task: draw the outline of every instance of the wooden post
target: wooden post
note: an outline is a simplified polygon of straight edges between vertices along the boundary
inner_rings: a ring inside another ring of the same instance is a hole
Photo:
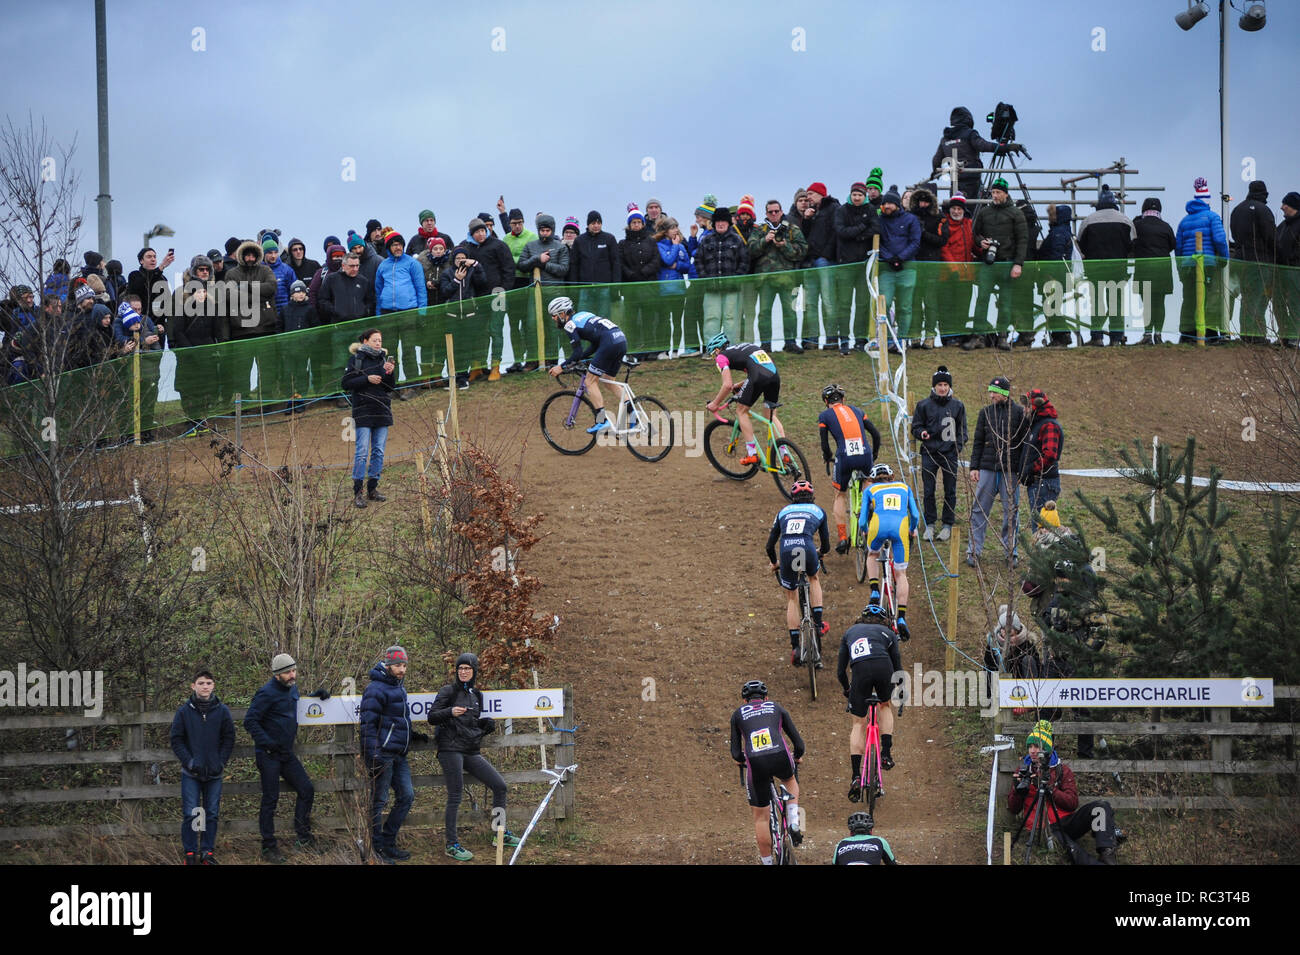
[[[543,313],[543,300],[540,282],[541,273],[540,269],[535,267],[533,273],[534,304],[536,317],[537,357],[539,371],[545,368],[545,324],[546,319]]]
[[[949,671],[955,670],[955,644],[957,625],[957,612],[959,597],[959,580],[957,574],[960,558],[960,525],[954,525],[951,533],[949,563],[950,572],[947,613],[947,636],[949,642],[945,650],[945,668]]]
[[[234,440],[236,465],[242,465],[242,393],[235,393],[234,398],[235,422],[234,429],[235,435]]]
[[[1003,851],[1004,855],[1003,862],[1004,865],[1011,865],[1011,849],[1012,833],[1008,830],[1004,830],[1003,837]]]
[[[458,420],[458,404],[457,397],[458,385],[455,378],[456,373],[454,351],[454,342],[452,333],[446,333],[446,340],[449,392],[450,397],[449,404],[449,414],[452,424],[455,440],[459,443],[460,435]]]
[[[134,444],[138,446],[141,444],[142,431],[141,422],[141,375],[140,352],[140,336],[138,331],[133,333],[134,350],[133,348],[132,375],[133,411],[134,433]]]
[[[1195,312],[1197,341],[1198,346],[1206,346],[1205,288],[1205,267],[1203,251],[1203,234],[1198,230],[1195,235],[1196,310]]]
[[[1211,760],[1217,762],[1229,762],[1232,758],[1232,736],[1210,736]],[[1212,773],[1212,781],[1216,794],[1227,797],[1233,796],[1233,786],[1232,773],[1215,769]],[[1210,723],[1215,724],[1228,724],[1232,723],[1231,710],[1227,708],[1215,708],[1210,711]]]
[[[503,853],[504,855],[504,834],[505,828],[503,822],[498,822],[495,827],[494,844],[495,842],[495,865],[500,866],[504,864]]]
[[[144,722],[137,721],[125,725],[123,729],[125,756],[122,771],[122,788],[139,787],[144,785],[145,765],[141,753],[144,749]],[[124,798],[122,804],[122,822],[128,827],[137,827],[142,821],[142,803],[138,799]],[[141,698],[137,701],[136,712],[143,714],[145,710],[145,700]]]
[[[437,441],[434,452],[434,456],[439,468],[445,486],[450,483],[450,476],[446,448],[446,420],[445,413],[440,409],[436,413],[437,427]]]
[[[426,550],[431,550],[431,528],[432,522],[428,502],[428,483],[426,473],[425,459],[423,452],[416,452],[415,460],[420,498],[421,524],[421,534]]]

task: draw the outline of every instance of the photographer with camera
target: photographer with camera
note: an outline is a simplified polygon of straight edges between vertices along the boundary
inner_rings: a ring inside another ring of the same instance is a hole
[[[966,196],[974,198],[978,196],[980,189],[981,172],[962,172],[965,167],[980,168],[982,164],[979,153],[993,153],[1000,155],[1023,151],[1019,144],[1013,143],[1002,144],[984,139],[975,129],[972,113],[966,107],[958,107],[951,110],[949,125],[944,131],[939,145],[932,159],[932,169],[938,172],[943,168],[943,162],[950,158],[956,148],[959,167],[956,173],[959,190]],[[997,110],[989,119],[997,125]],[[1014,109],[1009,108],[1014,122]],[[1001,109],[1006,104],[998,104]]]
[[[1117,864],[1115,848],[1117,842],[1114,813],[1108,801],[1098,800],[1080,806],[1074,774],[1053,749],[1051,723],[1039,719],[1026,738],[1028,752],[1014,776],[1013,787],[1007,796],[1007,808],[1016,817],[1025,812],[1023,823],[1025,830],[1032,832],[1038,811],[1045,812],[1047,821],[1061,841],[1072,863],[1078,865]],[[1075,840],[1091,831],[1094,835],[1098,856],[1094,857]]]
[[[1028,247],[1028,230],[1023,212],[1011,201],[1007,181],[1000,177],[994,180],[991,189],[992,201],[977,212],[973,225],[973,235],[976,245],[976,256],[984,264],[978,269],[977,280],[978,293],[972,328],[976,335],[962,345],[964,350],[975,348],[975,338],[982,334],[999,349],[1010,350],[1009,332],[1025,323],[1026,315],[1032,323],[1032,310],[1026,308],[1025,293],[1032,295],[1032,282],[1020,282]],[[989,299],[995,287],[998,293],[997,335],[987,319]],[[1030,336],[1026,327],[1023,347],[1028,347]]]

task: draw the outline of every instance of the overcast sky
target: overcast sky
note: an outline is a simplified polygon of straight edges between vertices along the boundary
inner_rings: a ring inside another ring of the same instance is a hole
[[[695,2],[382,2],[377,4],[228,2],[208,5],[110,0],[108,7],[109,100],[114,254],[131,269],[144,231],[159,221],[176,229],[176,238],[155,241],[184,257],[271,226],[303,239],[316,259],[326,234],[343,235],[374,217],[413,235],[419,209],[435,209],[440,229],[459,239],[474,212],[493,211],[499,193],[531,219],[539,210],[584,221],[594,207],[621,236],[627,202],[655,196],[685,224],[706,191],[733,205],[744,192],[789,203],[794,189],[821,179],[839,199],[876,164],[888,183],[906,184],[924,176],[952,106],[969,106],[986,136],[984,117],[1000,99],[1013,103],[1021,116],[1018,133],[1038,168],[1097,167],[1122,157],[1141,171],[1140,184],[1165,185],[1165,217],[1176,222],[1199,174],[1218,192],[1218,14],[1184,34],[1172,21],[1185,0],[1139,0],[859,3]],[[0,67],[8,115],[25,122],[28,107],[63,142],[75,137],[88,219],[82,249],[95,246],[96,140],[94,17],[92,0],[6,7]],[[1245,34],[1231,13],[1231,193],[1244,198],[1241,163],[1248,157],[1270,190],[1270,206],[1300,184],[1300,141],[1293,107],[1300,76],[1298,4],[1272,2],[1264,31]]]

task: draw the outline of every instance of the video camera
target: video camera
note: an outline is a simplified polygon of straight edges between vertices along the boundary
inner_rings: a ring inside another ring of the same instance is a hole
[[[999,102],[993,111],[989,113],[986,119],[991,125],[991,135],[994,140],[1003,141],[1015,140],[1015,124],[1018,119],[1014,106],[1010,104]]]

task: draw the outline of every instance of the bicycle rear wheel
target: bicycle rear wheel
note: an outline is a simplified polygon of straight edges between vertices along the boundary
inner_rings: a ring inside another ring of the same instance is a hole
[[[648,396],[639,396],[633,401],[639,431],[627,434],[627,449],[641,461],[654,462],[661,460],[671,451],[674,443],[674,425],[666,406],[656,399]]]
[[[807,479],[810,473],[806,459],[797,446],[787,439],[782,438],[775,441],[775,460],[768,463],[775,469],[771,472],[778,489],[787,500],[791,500],[788,487],[801,478]],[[789,463],[784,459],[789,458]]]
[[[875,807],[880,781],[880,772],[879,765],[880,755],[879,742],[869,742],[864,754],[866,777],[866,785],[864,791],[864,797],[867,804],[867,812],[874,817]]]
[[[817,665],[820,661],[820,654],[817,647],[816,629],[812,619],[811,612],[805,605],[804,615],[801,621],[800,653],[802,663],[808,672],[811,696],[812,701],[817,699]]]
[[[784,857],[786,846],[785,836],[781,822],[781,807],[779,793],[774,782],[770,783],[769,824],[774,865],[780,865],[785,864]]]
[[[715,420],[706,426],[703,433],[703,439],[705,455],[716,470],[730,479],[740,481],[746,480],[754,476],[758,469],[758,464],[742,465],[739,461],[746,455],[743,439],[738,429],[733,422]]]
[[[587,429],[595,425],[595,410],[590,400],[582,396],[571,424],[567,420],[578,392],[571,390],[564,390],[551,395],[543,404],[540,415],[540,423],[544,438],[556,450],[565,455],[581,455],[590,450],[596,443],[597,435],[588,433]]]

